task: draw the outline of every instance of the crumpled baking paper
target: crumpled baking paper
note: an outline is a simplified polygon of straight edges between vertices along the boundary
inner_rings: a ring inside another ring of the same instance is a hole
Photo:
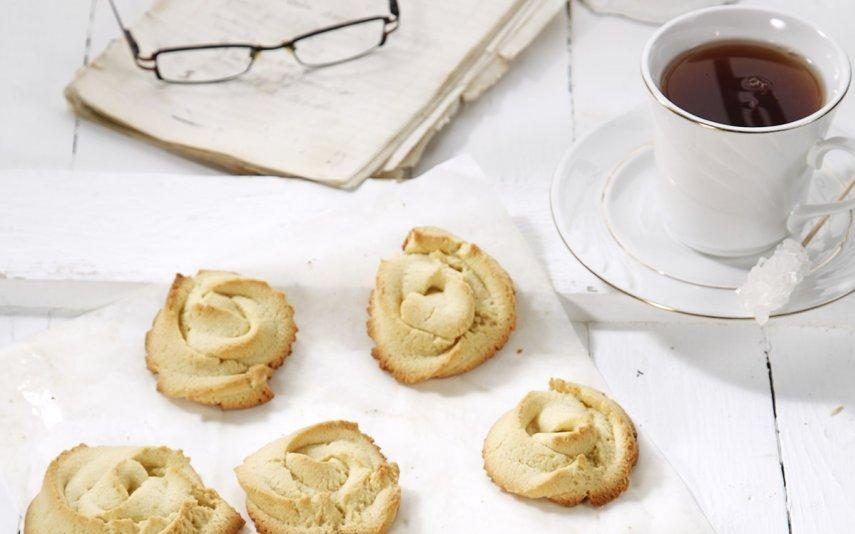
[[[0,529],[11,532],[39,488],[46,465],[63,450],[80,443],[162,445],[183,449],[204,481],[246,516],[243,495],[232,470],[247,456],[265,444],[306,425],[329,419],[355,420],[401,468],[402,504],[392,531],[413,533],[468,532],[692,533],[712,531],[686,486],[649,440],[640,435],[640,456],[628,491],[607,506],[565,508],[551,503],[523,499],[501,492],[482,471],[482,442],[492,424],[531,390],[545,389],[553,376],[607,390],[563,310],[541,265],[470,159],[458,159],[439,166],[414,181],[362,189],[313,219],[273,222],[266,234],[247,235],[243,249],[212,251],[212,263],[199,268],[230,269],[261,278],[286,291],[300,329],[293,353],[270,380],[276,398],[256,408],[227,412],[163,396],[155,391],[155,377],[145,368],[143,338],[164,298],[171,279],[0,351],[0,427]],[[379,368],[370,354],[372,343],[366,333],[366,307],[380,258],[400,254],[400,245],[411,226],[437,225],[481,246],[504,266],[514,281],[518,296],[518,325],[504,349],[483,365],[460,376],[405,387]]]

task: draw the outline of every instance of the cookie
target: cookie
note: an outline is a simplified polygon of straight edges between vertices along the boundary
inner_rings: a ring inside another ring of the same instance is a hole
[[[292,309],[283,293],[272,288],[264,281],[244,277],[235,273],[203,270],[193,277],[177,275],[170,289],[164,306],[156,317],[145,341],[147,366],[157,377],[157,389],[165,395],[229,409],[248,408],[265,402],[274,397],[267,381],[289,354],[297,332]]]
[[[398,484],[399,470],[397,464],[388,462],[370,437],[360,432],[357,424],[344,421],[329,421],[305,428],[265,446],[245,459],[235,470],[239,483],[247,494],[247,510],[258,531],[265,534],[324,534],[347,533],[371,534],[387,532],[395,519],[400,501],[401,491]]]
[[[465,242],[444,230],[428,227],[412,229],[403,245],[404,254],[381,262],[369,305],[368,333],[375,343],[372,353],[382,368],[388,371],[400,382],[411,383],[463,373],[483,363],[504,346],[516,324],[516,300],[511,279],[498,263],[475,244]]]
[[[239,532],[244,524],[242,517],[212,489],[206,488],[182,452],[163,447],[91,447],[80,445],[61,454],[48,466],[41,490],[27,509],[24,534],[111,534],[121,532],[204,534],[230,534]]]
[[[639,456],[634,426],[622,408],[598,390],[552,378],[549,391],[529,392],[515,408],[504,415],[493,425],[486,438],[483,450],[485,470],[494,483],[507,492],[534,499],[545,498],[566,506],[573,506],[585,500],[598,507],[614,499],[628,488],[631,471]]]

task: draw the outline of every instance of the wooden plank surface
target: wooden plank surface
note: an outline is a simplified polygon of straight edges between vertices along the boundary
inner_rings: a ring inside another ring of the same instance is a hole
[[[91,7],[90,0],[57,3],[38,9],[30,0],[11,0],[4,3],[0,29],[0,67],[4,79],[0,93],[4,102],[0,109],[0,157],[3,167],[24,168],[35,167],[66,168],[71,167],[77,120],[67,111],[61,89],[77,69],[84,64]]]
[[[764,340],[758,327],[731,325],[632,323],[628,324],[590,324],[589,329],[590,351],[617,398],[680,473],[718,532],[786,533],[785,497],[777,448],[764,349]]]
[[[787,484],[792,532],[851,533],[855,527],[855,508],[852,501],[855,496],[855,464],[852,460],[855,440],[855,331],[844,328],[770,328],[768,332],[778,425]]]

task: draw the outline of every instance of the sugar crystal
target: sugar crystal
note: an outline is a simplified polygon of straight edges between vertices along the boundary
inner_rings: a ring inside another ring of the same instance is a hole
[[[767,322],[771,313],[787,304],[795,288],[809,271],[810,265],[810,259],[804,247],[797,241],[790,239],[785,239],[775,250],[770,258],[761,257],[757,264],[750,271],[744,284],[736,290],[737,296],[745,310],[749,312],[761,325]]]

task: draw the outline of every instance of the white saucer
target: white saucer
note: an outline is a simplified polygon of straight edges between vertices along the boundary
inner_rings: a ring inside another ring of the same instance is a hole
[[[551,190],[551,204],[554,221],[565,243],[576,258],[600,279],[626,294],[663,309],[706,317],[734,319],[750,318],[738,303],[734,289],[743,283],[749,271],[759,257],[727,259],[704,255],[674,240],[666,231],[660,215],[656,190],[656,168],[653,155],[651,125],[645,108],[639,108],[606,123],[571,147],[556,171]],[[849,237],[854,221],[850,213],[831,217],[808,247],[812,262],[812,271],[796,289],[788,305],[775,312],[773,316],[791,314],[815,308],[836,300],[855,290],[855,243]],[[816,180],[811,195],[811,202],[832,202],[844,188],[842,177],[853,173],[853,162],[830,161],[829,172]]]

